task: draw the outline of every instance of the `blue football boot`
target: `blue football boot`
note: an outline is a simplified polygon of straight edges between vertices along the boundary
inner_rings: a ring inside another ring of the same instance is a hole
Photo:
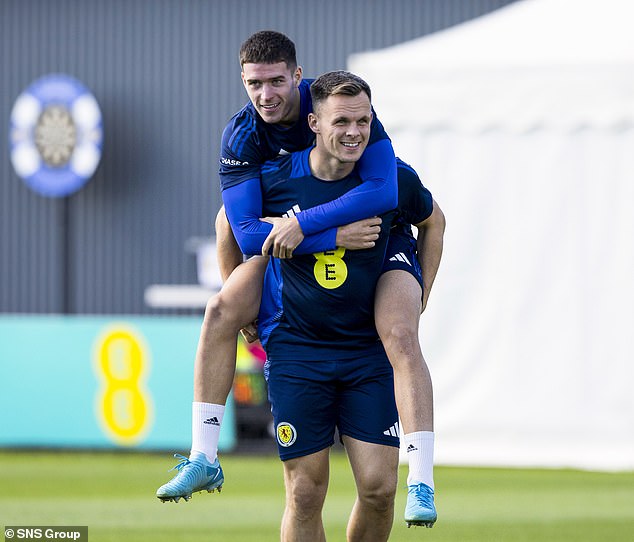
[[[181,497],[188,501],[191,497],[193,492],[204,491],[212,492],[216,489],[220,492],[224,481],[224,477],[222,469],[217,458],[212,464],[203,453],[195,452],[188,458],[176,453],[174,456],[182,461],[170,470],[178,470],[178,474],[171,480],[162,486],[157,490],[156,495],[162,502],[171,501],[178,502]]]
[[[434,503],[434,491],[427,485],[422,483],[414,482],[408,485],[408,494],[404,517],[409,529],[412,525],[417,526],[423,526],[432,528],[437,519],[437,514]]]

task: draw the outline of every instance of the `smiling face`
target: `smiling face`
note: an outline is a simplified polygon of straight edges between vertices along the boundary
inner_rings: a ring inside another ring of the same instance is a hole
[[[298,88],[302,72],[301,67],[290,69],[284,61],[272,64],[262,63],[245,63],[242,67],[242,80],[250,100],[258,113],[265,122],[272,124],[290,125],[298,121],[300,108],[300,97]]]
[[[372,114],[370,100],[367,94],[362,92],[355,96],[343,95],[333,95],[320,102],[314,112],[309,115],[309,125],[316,135],[316,147],[311,158],[317,177],[332,178],[332,174],[337,175],[346,174],[352,171],[354,165],[361,157],[368,143]],[[324,168],[331,171],[324,176]]]

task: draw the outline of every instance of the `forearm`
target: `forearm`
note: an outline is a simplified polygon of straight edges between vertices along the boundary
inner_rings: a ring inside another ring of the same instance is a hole
[[[251,179],[240,184],[226,189],[222,192],[226,215],[236,242],[243,254],[260,254],[264,243],[271,232],[273,226],[266,222],[261,221],[262,215],[262,194],[259,179]],[[329,229],[323,232],[307,236],[294,251],[298,254],[306,254],[328,250],[335,248],[336,229]]]
[[[274,226],[262,247],[262,254],[284,259],[292,257],[294,253],[301,254],[307,254],[334,249],[336,245],[337,230],[333,229],[311,235],[307,237],[303,234],[296,216],[291,217],[266,217],[261,220]]]
[[[435,280],[442,256],[445,226],[446,224],[444,215],[436,203],[434,201],[434,209],[431,216],[426,220],[420,224],[416,225],[418,230],[417,249],[419,262],[421,266],[424,286],[423,299],[423,310],[425,309],[433,284]]]
[[[262,194],[258,177],[224,189],[222,194],[226,215],[237,243],[242,253],[249,255],[260,254],[264,242],[272,228],[270,224],[260,221],[262,214]]]
[[[357,187],[331,202],[306,210],[297,215],[303,233],[307,235],[385,213],[398,205],[398,188],[396,163],[393,150],[389,140],[385,139],[377,142],[366,149],[358,165],[358,172],[363,182]]]

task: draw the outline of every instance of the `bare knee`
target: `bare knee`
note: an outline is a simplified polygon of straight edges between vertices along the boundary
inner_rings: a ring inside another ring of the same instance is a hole
[[[393,508],[397,486],[397,481],[395,477],[378,477],[378,476],[363,482],[358,489],[359,494],[358,496],[360,501],[378,512],[385,512],[389,511]]]
[[[219,328],[225,329],[232,332],[238,333],[241,328],[247,324],[242,324],[244,319],[240,313],[239,307],[228,300],[226,295],[221,291],[209,298],[205,310],[204,325],[208,327]]]
[[[287,485],[287,505],[293,509],[295,516],[299,521],[308,520],[321,513],[327,489],[327,484],[313,480],[308,477],[301,477],[290,481]]]
[[[417,326],[403,322],[396,322],[383,327],[380,331],[380,336],[391,362],[395,363],[400,360],[404,363],[410,362],[420,363],[420,355],[421,357]]]

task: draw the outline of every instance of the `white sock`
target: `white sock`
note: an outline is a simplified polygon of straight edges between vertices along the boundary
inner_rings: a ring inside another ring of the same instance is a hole
[[[409,471],[407,480],[408,484],[414,482],[421,482],[429,486],[432,490],[434,489],[433,470],[434,440],[434,432],[426,431],[419,431],[403,435],[403,439],[406,449],[409,466]]]
[[[218,445],[220,429],[225,409],[224,405],[213,404],[200,402],[193,402],[192,407],[192,442],[191,453],[198,452],[203,452],[212,463],[217,457]]]

